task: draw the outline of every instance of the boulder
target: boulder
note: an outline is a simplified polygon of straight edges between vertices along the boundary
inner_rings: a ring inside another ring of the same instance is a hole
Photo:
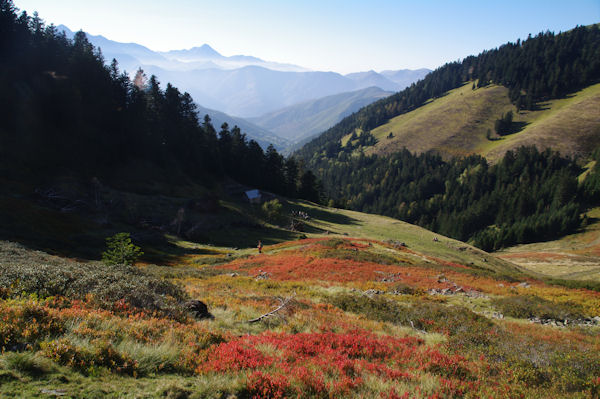
[[[378,290],[374,289],[371,289],[364,291],[364,295],[371,297],[374,295],[386,294],[385,293],[385,291]]]
[[[192,300],[185,303],[185,307],[187,311],[193,314],[195,318],[200,319],[214,319],[214,317],[208,310],[207,305],[203,302],[199,300]]]

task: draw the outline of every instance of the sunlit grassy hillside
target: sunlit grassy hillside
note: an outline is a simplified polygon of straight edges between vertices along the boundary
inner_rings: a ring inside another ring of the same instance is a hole
[[[587,154],[600,143],[600,115],[597,111],[600,107],[600,84],[594,85],[567,97],[538,104],[538,110],[517,112],[508,99],[508,89],[493,85],[473,90],[471,82],[459,88],[451,91],[444,96],[433,100],[415,110],[394,118],[387,123],[372,130],[372,134],[378,139],[378,143],[367,152],[372,153],[387,154],[400,150],[403,146],[414,152],[437,151],[446,157],[455,156],[462,156],[475,153],[488,157],[492,161],[502,157],[506,151],[524,145],[535,145],[542,149],[549,147],[568,155]],[[502,137],[495,136],[494,121],[509,111],[513,111],[515,115],[514,122],[516,127],[522,129],[517,133]],[[492,134],[490,141],[487,137],[488,128]]]

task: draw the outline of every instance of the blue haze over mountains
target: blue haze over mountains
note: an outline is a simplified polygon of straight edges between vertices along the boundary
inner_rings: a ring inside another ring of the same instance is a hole
[[[100,48],[107,64],[114,58],[118,61],[120,69],[127,71],[132,77],[140,66],[148,76],[155,74],[163,87],[169,82],[183,91],[189,92],[199,106],[200,115],[209,114],[217,131],[224,121],[232,127],[236,124],[250,138],[255,140],[264,147],[271,143],[281,150],[321,132],[332,126],[344,117],[368,104],[402,89],[424,77],[431,70],[425,69],[375,72],[371,71],[343,75],[333,72],[312,71],[296,65],[265,61],[255,57],[243,55],[223,56],[206,44],[187,50],[174,50],[166,52],[155,52],[139,44],[115,42],[104,37],[87,34],[88,40],[95,46]],[[57,30],[66,32],[67,37],[72,38],[74,33],[64,25],[59,25]]]

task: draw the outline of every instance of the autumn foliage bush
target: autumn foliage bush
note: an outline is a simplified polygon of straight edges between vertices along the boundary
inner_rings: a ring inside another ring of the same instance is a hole
[[[423,397],[440,398],[462,398],[467,391],[476,392],[485,387],[483,381],[487,377],[479,372],[475,363],[458,354],[446,353],[441,347],[428,347],[422,339],[413,337],[400,338],[384,335],[378,336],[364,330],[356,330],[348,333],[336,333],[330,332],[289,334],[266,333],[255,336],[247,336],[238,338],[209,349],[203,359],[199,361],[198,373],[237,373],[247,371],[247,381],[244,394],[250,397],[309,397],[320,398],[358,396],[368,391],[374,398],[375,392],[386,393],[381,387],[371,386],[372,381],[387,381],[400,387],[418,385],[423,373],[436,380],[436,384],[424,390]],[[405,392],[392,390],[389,397],[412,397],[402,396]],[[486,381],[497,387],[498,381]],[[364,389],[376,389],[371,392]]]
[[[21,350],[27,347],[35,347],[42,339],[60,334],[65,330],[64,324],[59,318],[54,315],[45,307],[32,300],[24,301],[0,301],[0,352],[7,350]]]
[[[353,239],[307,240],[270,246],[265,254],[236,259],[224,265],[202,266],[202,273],[178,273],[179,267],[171,265],[163,271],[183,284],[191,296],[206,302],[216,319],[198,321],[185,317],[175,317],[164,308],[143,302],[156,296],[175,305],[188,294],[168,294],[168,286],[160,289],[160,265],[150,269],[98,268],[97,264],[83,264],[81,276],[75,276],[74,262],[55,261],[41,266],[59,273],[58,279],[38,273],[26,261],[10,262],[0,259],[0,266],[7,265],[0,302],[0,342],[6,354],[0,356],[0,364],[15,374],[37,379],[38,364],[55,362],[82,374],[77,377],[92,383],[110,373],[133,377],[148,376],[160,381],[176,379],[168,388],[156,387],[159,396],[204,397],[215,391],[219,397],[272,398],[297,397],[482,398],[595,397],[600,385],[600,343],[596,327],[572,326],[561,328],[488,317],[492,311],[519,314],[594,315],[600,307],[600,293],[551,286],[529,278],[527,286],[512,281],[461,272],[466,266],[432,259],[426,264],[387,263],[387,259],[377,258],[381,243]],[[295,291],[294,304],[278,313],[277,323],[246,323],[252,318],[274,309],[280,303],[276,298],[285,298]],[[388,247],[389,259],[409,257],[407,250]],[[141,298],[122,295],[128,289],[140,292]],[[81,297],[82,287],[90,287],[92,294]],[[14,276],[32,276],[34,281],[21,281]],[[100,301],[97,292],[113,292]],[[450,290],[450,295],[437,295],[441,288]],[[97,287],[94,276],[109,287]],[[49,296],[50,291],[69,295]],[[31,274],[21,273],[23,264]]]
[[[288,394],[316,397],[336,397],[348,394],[362,384],[364,375],[371,374],[385,378],[411,380],[410,370],[425,369],[431,367],[430,357],[435,353],[424,350],[423,340],[411,337],[399,338],[388,336],[378,337],[366,331],[357,330],[346,334],[340,334],[331,332],[288,334],[265,333],[257,336],[246,336],[223,343],[207,350],[204,358],[200,357],[197,370],[199,373],[249,370],[248,387],[249,392],[257,397],[283,397]],[[275,380],[272,376],[268,376],[264,373],[276,370],[287,377]],[[265,354],[262,348],[272,348]]]
[[[286,376],[279,374],[271,374],[263,373],[259,371],[256,371],[249,375],[246,388],[246,394],[253,399],[267,398],[278,399],[287,397],[290,390],[290,385]]]
[[[43,343],[41,348],[44,355],[60,364],[68,366],[85,373],[92,374],[100,368],[104,368],[117,373],[135,376],[138,374],[138,365],[136,361],[125,354],[118,352],[108,341],[101,341],[88,348],[76,345],[67,339],[61,339]]]

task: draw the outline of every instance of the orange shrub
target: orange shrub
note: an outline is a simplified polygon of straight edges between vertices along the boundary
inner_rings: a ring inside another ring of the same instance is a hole
[[[31,300],[22,301],[12,300],[7,301],[0,301],[0,351],[20,349],[25,346],[31,346],[36,344],[39,340],[49,336],[58,335],[64,331],[64,325],[60,319],[53,314],[52,310]]]

